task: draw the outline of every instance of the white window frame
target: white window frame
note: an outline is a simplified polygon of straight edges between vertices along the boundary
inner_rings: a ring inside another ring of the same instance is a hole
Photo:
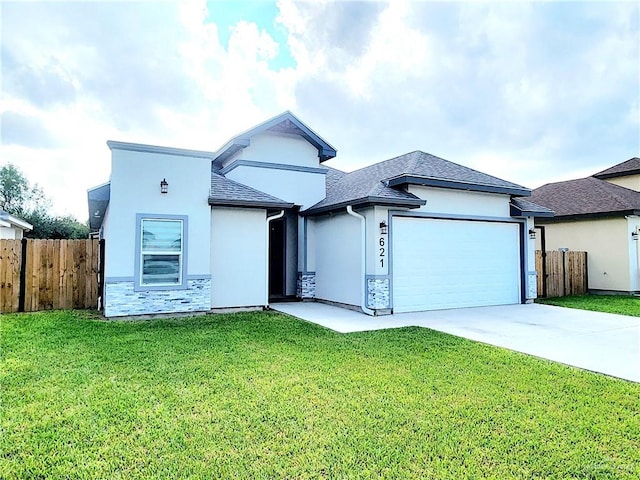
[[[134,278],[134,291],[160,290],[187,289],[187,248],[188,240],[187,236],[188,228],[188,217],[181,215],[153,214],[136,214],[136,254]],[[151,252],[144,250],[142,246],[143,236],[143,226],[145,221],[172,221],[181,223],[181,251],[161,251],[155,250]],[[155,283],[147,284],[143,282],[143,261],[144,255],[177,255],[179,259],[178,283]]]

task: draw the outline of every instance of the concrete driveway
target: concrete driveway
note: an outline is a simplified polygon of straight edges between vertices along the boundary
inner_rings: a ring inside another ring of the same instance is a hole
[[[341,333],[346,333],[412,326],[419,326],[529,354],[585,369],[633,381],[640,382],[640,318],[557,307],[537,304],[471,308],[397,314],[387,316],[373,317],[354,311],[314,302],[272,304],[273,309],[323,326]]]

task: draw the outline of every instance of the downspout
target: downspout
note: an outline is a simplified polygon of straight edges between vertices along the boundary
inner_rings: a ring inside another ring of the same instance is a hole
[[[273,216],[266,218],[266,251],[265,260],[266,264],[265,275],[265,308],[269,308],[269,257],[270,245],[269,241],[270,237],[270,225],[271,221],[279,219],[283,217],[285,213],[284,208],[281,212]]]
[[[365,290],[366,270],[366,220],[364,216],[353,211],[352,206],[348,205],[346,208],[347,213],[352,216],[359,219],[361,224],[361,282],[360,280],[361,288],[361,308],[363,312],[374,317],[376,312],[366,307],[366,294]]]

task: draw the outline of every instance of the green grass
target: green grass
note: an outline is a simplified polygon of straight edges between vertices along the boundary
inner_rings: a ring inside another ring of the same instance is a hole
[[[86,312],[52,312],[1,316],[1,342],[0,479],[54,478],[402,478],[558,478],[615,479],[640,477],[640,385],[420,328],[413,328],[342,335],[272,312],[225,315],[140,322],[104,322]]]
[[[552,298],[546,298],[538,299],[537,302],[545,304],[571,308],[634,316],[640,316],[640,298],[628,296],[614,295],[579,295],[577,296],[572,296]]]

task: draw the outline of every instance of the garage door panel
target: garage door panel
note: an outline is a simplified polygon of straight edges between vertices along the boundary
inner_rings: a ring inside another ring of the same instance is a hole
[[[393,297],[394,311],[401,312],[518,303],[520,299],[520,244],[518,224],[474,221],[430,219],[414,217],[393,217]]]

